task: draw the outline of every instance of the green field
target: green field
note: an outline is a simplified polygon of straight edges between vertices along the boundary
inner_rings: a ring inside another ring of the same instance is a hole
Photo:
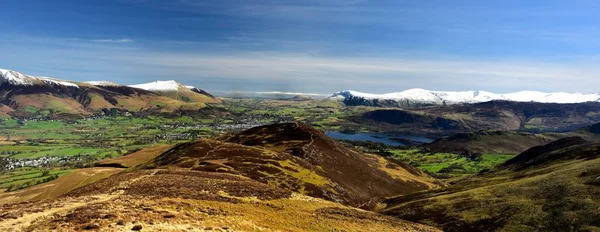
[[[134,118],[128,117],[100,117],[96,118],[58,121],[54,120],[18,120],[14,119],[0,120],[0,158],[7,158],[21,160],[30,160],[42,157],[72,157],[65,160],[55,161],[38,168],[17,168],[10,171],[0,169],[0,189],[11,190],[21,189],[48,181],[66,173],[75,168],[86,167],[92,162],[103,159],[117,157],[142,148],[163,144],[174,144],[214,135],[212,125],[186,117],[167,118],[163,117]],[[44,169],[51,171],[43,176]]]
[[[18,171],[0,175],[0,189],[4,189],[7,191],[13,191],[29,187],[35,185],[47,182],[55,179],[72,171],[71,169],[54,169],[32,168],[23,168]]]
[[[100,158],[113,157],[124,154],[130,151],[157,144],[172,144],[202,137],[210,136],[212,131],[211,125],[204,125],[186,117],[172,119],[157,117],[140,118],[118,117],[103,117],[105,118],[85,119],[68,121],[44,120],[21,121],[13,119],[0,121],[0,139],[6,141],[0,148],[0,156],[18,159],[29,159],[47,156],[65,156],[86,155]],[[190,133],[184,138],[171,135],[180,133]]]
[[[440,178],[446,178],[457,177],[475,174],[487,169],[491,169],[496,166],[516,156],[517,155],[497,154],[484,154],[476,159],[470,160],[463,156],[457,154],[445,153],[422,153],[415,149],[409,149],[405,150],[399,149],[388,150],[392,153],[393,158],[416,167],[433,175]]]

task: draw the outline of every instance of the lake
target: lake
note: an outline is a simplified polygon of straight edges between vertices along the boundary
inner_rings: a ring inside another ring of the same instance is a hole
[[[402,141],[394,140],[394,138],[398,138],[402,140],[406,140],[415,143],[420,144],[433,142],[434,139],[416,135],[412,135],[400,133],[344,133],[336,131],[329,131],[324,133],[331,138],[340,140],[363,141],[376,142],[383,143],[389,146],[406,146],[411,144],[403,143]]]

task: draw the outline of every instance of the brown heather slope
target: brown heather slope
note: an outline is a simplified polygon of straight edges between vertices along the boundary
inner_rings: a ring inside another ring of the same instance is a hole
[[[600,143],[590,143],[578,137],[570,137],[542,146],[531,148],[492,171],[461,180],[457,184],[447,188],[388,199],[385,203],[387,207],[382,213],[403,219],[429,224],[441,228],[445,231],[600,231]]]
[[[140,227],[145,231],[333,231],[439,231],[434,228],[350,207],[345,205],[292,192],[289,186],[279,183],[294,183],[293,177],[304,182],[320,183],[317,175],[311,175],[302,168],[310,164],[288,154],[269,150],[212,140],[202,140],[197,143],[188,143],[177,146],[159,156],[156,155],[169,147],[163,146],[145,149],[120,158],[102,162],[98,165],[127,167],[151,159],[146,164],[128,169],[99,167],[85,170],[123,170],[114,175],[77,188],[57,198],[39,198],[32,202],[14,203],[0,205],[0,231],[76,231],[83,230],[122,231]],[[262,172],[268,173],[278,169],[280,164],[282,173],[268,177],[273,181],[262,182],[253,179]],[[46,184],[50,185],[67,184],[62,177]],[[152,168],[150,164],[161,167]],[[83,175],[70,175],[74,177]]]
[[[159,145],[151,147],[142,149],[126,155],[117,158],[101,160],[95,163],[95,167],[111,167],[128,168],[137,166],[148,162],[165,152],[173,147],[172,145]]]
[[[203,140],[178,145],[145,165],[144,168],[169,168],[173,167],[191,170],[227,173],[245,176],[266,184],[312,196],[334,201],[353,206],[371,208],[383,197],[437,188],[441,183],[424,173],[412,167],[376,156],[357,153],[338,144],[319,131],[301,123],[287,123],[258,127],[236,134],[227,135],[217,140]]]
[[[13,112],[15,110],[7,106],[0,103],[0,119],[5,118],[9,118],[11,117],[9,113]]]
[[[48,201],[6,205],[0,206],[0,231],[46,231],[50,230],[67,231],[93,230],[98,231],[127,231],[137,227],[145,231],[439,231],[434,228],[345,206],[340,204],[297,194],[241,176],[223,173],[175,169],[171,169],[129,170],[75,190],[63,197]]]

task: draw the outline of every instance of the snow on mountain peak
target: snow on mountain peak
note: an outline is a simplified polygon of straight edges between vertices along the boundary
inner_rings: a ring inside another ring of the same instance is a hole
[[[10,70],[0,69],[0,83],[8,82],[9,83],[15,85],[32,85],[33,83],[33,78],[12,70]]]
[[[44,82],[50,84],[61,85],[71,87],[79,88],[79,86],[73,83],[60,80],[54,79],[55,78],[45,77],[38,77]]]
[[[47,77],[38,77],[26,75],[15,71],[11,70],[0,69],[0,83],[4,83],[6,82],[13,85],[23,85],[46,84],[51,84],[79,88],[79,86],[73,83],[53,78]]]
[[[84,83],[90,84],[96,86],[120,86],[122,85],[109,81],[89,81]]]
[[[499,94],[483,91],[433,91],[421,89],[410,89],[400,92],[381,94],[372,94],[349,90],[341,91],[330,95],[329,99],[347,100],[357,98],[361,98],[367,100],[404,101],[411,101],[415,103],[438,105],[447,104],[458,104],[486,102],[496,100],[501,100],[521,102],[559,103],[578,103],[594,101],[600,101],[600,93],[594,94],[568,93],[563,92],[549,93],[534,91],[522,91],[513,93]]]
[[[130,87],[138,88],[150,91],[176,91],[180,90],[181,87],[186,88],[188,87],[183,86],[179,83],[173,80],[169,80],[167,81],[156,81],[144,84],[130,85]]]

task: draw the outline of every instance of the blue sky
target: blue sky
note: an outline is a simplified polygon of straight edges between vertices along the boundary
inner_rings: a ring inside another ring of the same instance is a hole
[[[599,92],[600,30],[600,2],[591,0],[556,1],[552,0],[528,0],[489,1],[473,0],[439,1],[425,0],[421,1],[311,0],[304,1],[240,0],[203,1],[195,0],[52,0],[1,0],[0,29],[0,68],[12,69],[26,73],[79,81],[106,80],[127,84],[173,79],[211,91],[282,91],[316,93],[329,93],[345,89],[377,93],[393,92],[411,88],[423,88],[435,90],[484,90],[502,93],[521,90],[581,92]]]

